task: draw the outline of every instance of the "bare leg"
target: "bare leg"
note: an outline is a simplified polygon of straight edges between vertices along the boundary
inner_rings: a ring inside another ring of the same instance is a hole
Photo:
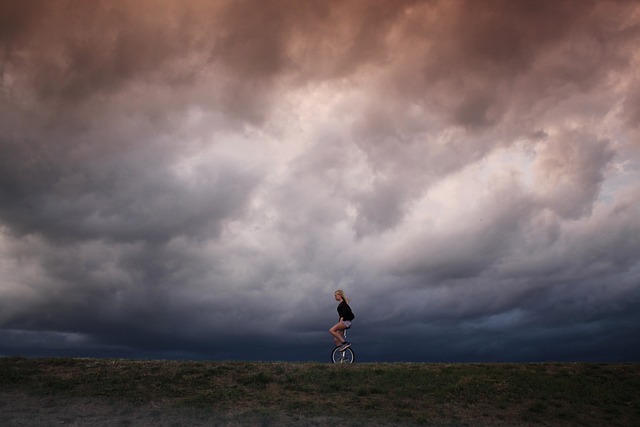
[[[342,344],[342,342],[337,339],[338,338],[333,337],[334,342],[336,346],[338,346]],[[343,338],[344,340],[344,335]],[[340,334],[340,331],[339,332]]]
[[[345,342],[345,340],[343,336],[343,332],[345,328],[346,330],[346,325],[345,325],[340,321],[331,328],[330,327],[329,333],[334,337],[334,341],[336,345],[340,345]]]

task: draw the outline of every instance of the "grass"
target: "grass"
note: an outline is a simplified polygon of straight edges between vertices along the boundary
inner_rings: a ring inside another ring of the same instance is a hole
[[[625,426],[640,425],[640,364],[543,363],[539,364],[361,364],[346,366],[312,363],[272,363],[110,360],[100,359],[50,359],[0,358],[0,393],[17,392],[32,396],[61,398],[91,398],[114,405],[124,402],[132,406],[154,405],[164,408],[182,408],[231,417],[238,423],[247,416],[277,423],[299,420],[328,420],[343,416],[346,410],[350,424],[403,425],[590,425]]]

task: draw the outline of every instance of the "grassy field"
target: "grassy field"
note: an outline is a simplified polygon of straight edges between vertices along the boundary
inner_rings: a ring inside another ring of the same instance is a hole
[[[0,358],[0,423],[4,425],[46,425],[59,412],[64,412],[68,425],[95,424],[99,416],[108,425],[117,418],[124,424],[127,417],[134,419],[128,425],[198,425],[216,424],[239,425],[330,425],[451,425],[490,426],[549,425],[640,426],[640,364],[544,363],[540,364],[358,364],[347,366],[313,363],[268,363],[112,360],[102,359],[54,359]],[[37,405],[48,408],[48,412],[37,417]],[[19,401],[32,403],[18,410]],[[86,408],[94,408],[94,414],[88,413]]]

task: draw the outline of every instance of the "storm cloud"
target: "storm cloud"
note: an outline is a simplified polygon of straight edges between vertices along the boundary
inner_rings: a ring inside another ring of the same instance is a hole
[[[360,361],[441,361],[640,360],[640,239],[640,5],[623,1],[220,1],[31,1],[4,1],[0,7],[0,354],[272,360],[326,360],[333,344],[327,331],[337,318],[333,290],[345,289],[356,316],[351,336]]]

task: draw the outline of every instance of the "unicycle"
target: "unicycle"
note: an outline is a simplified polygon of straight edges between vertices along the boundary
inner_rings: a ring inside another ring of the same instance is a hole
[[[349,364],[354,363],[355,359],[355,354],[351,346],[341,351],[339,350],[340,346],[336,346],[331,353],[331,359],[333,363],[342,364]],[[343,336],[346,338],[348,328],[344,330]]]

